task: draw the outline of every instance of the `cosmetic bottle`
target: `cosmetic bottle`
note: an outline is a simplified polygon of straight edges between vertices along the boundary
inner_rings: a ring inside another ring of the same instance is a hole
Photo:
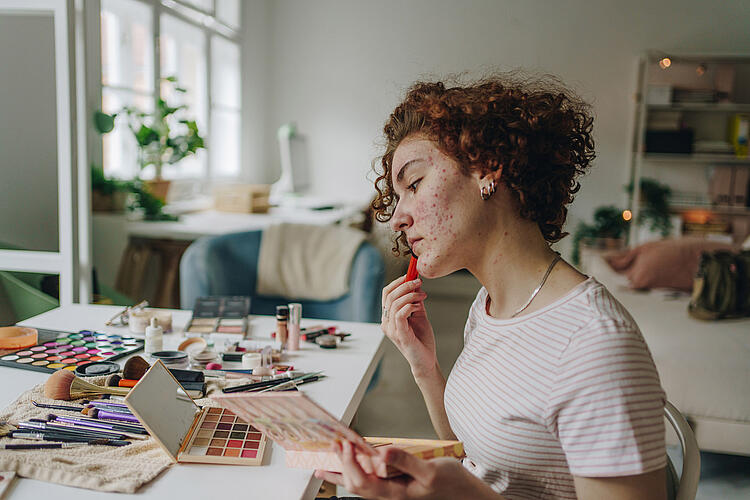
[[[145,354],[149,356],[156,352],[163,351],[163,329],[159,326],[156,318],[152,316],[150,325],[146,327],[145,332],[145,347],[144,345]]]
[[[288,350],[293,351],[299,350],[300,332],[300,325],[302,314],[302,305],[299,303],[291,303],[288,305],[289,309],[288,334]]]
[[[280,343],[282,349],[285,349],[287,344],[288,338],[288,326],[287,324],[289,316],[289,307],[286,305],[276,306],[276,317],[277,321],[276,328],[276,338]]]

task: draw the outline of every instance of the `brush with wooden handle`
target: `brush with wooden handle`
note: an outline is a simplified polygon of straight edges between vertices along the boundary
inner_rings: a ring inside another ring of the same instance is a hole
[[[61,400],[70,400],[106,394],[124,396],[129,393],[130,388],[122,387],[105,387],[92,384],[77,377],[73,372],[65,370],[59,370],[52,374],[45,383],[45,396],[52,399]]]

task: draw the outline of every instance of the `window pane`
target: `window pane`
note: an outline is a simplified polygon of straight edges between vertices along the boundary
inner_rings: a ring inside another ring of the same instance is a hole
[[[214,109],[212,113],[212,127],[209,146],[211,170],[213,177],[226,177],[239,175],[240,171],[240,113],[236,111]]]
[[[57,94],[56,96],[54,20],[51,14],[7,14],[0,12],[0,205],[0,248],[26,250],[59,251]]]
[[[216,16],[219,21],[227,25],[236,29],[240,27],[240,0],[216,0]]]
[[[103,136],[103,166],[106,176],[124,179],[131,179],[137,177],[139,173],[137,144],[132,132],[128,126],[127,117],[123,114],[117,117],[114,130]],[[153,112],[153,97],[122,90],[103,87],[102,92],[102,110],[106,113],[116,113],[125,106],[132,106],[144,112]]]
[[[219,36],[213,36],[211,45],[212,81],[212,104],[235,109],[240,108],[240,53],[238,45]]]
[[[166,14],[161,16],[161,73],[163,77],[176,76],[181,87],[187,89],[186,93],[175,92],[172,84],[162,82],[161,96],[172,106],[184,104],[189,108],[180,114],[179,118],[195,119],[201,134],[205,136],[208,110],[206,83],[206,75],[207,71],[205,53],[206,36],[202,30]],[[204,175],[206,158],[204,154],[199,154],[181,161],[177,166],[173,165],[164,168],[164,177]]]
[[[152,12],[151,7],[141,2],[132,0],[102,0],[101,7],[102,57],[102,84],[127,88],[148,93],[153,93],[153,51]]]

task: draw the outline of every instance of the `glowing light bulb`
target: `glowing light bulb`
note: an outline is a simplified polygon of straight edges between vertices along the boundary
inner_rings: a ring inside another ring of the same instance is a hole
[[[670,58],[666,57],[664,57],[659,61],[659,65],[662,69],[666,69],[670,67],[672,63]]]
[[[627,209],[622,212],[622,216],[625,221],[630,221],[632,218],[632,212],[629,210]]]

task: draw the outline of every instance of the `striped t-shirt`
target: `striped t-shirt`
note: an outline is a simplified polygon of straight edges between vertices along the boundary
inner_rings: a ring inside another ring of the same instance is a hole
[[[518,318],[503,320],[493,318],[486,313],[488,294],[484,287],[480,290],[471,308],[464,335],[464,347],[448,378],[444,402],[451,427],[458,439],[463,441],[466,453],[465,466],[508,499],[575,499],[576,495],[572,476],[605,477],[634,475],[666,467],[664,412],[665,397],[650,353],[635,322],[619,302],[596,280],[589,278],[560,299],[540,310]]]

